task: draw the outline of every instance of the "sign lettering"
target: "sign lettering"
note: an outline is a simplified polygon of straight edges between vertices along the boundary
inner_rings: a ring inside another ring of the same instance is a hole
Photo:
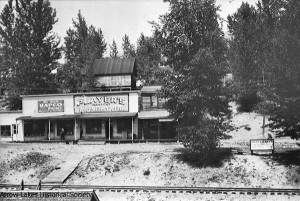
[[[96,194],[93,190],[81,191],[75,191],[77,190],[71,191],[60,190],[56,191],[54,190],[50,190],[48,191],[10,191],[0,192],[0,200],[4,199],[5,200],[26,200],[31,201],[38,200],[36,201],[43,200],[54,200],[52,201],[61,200],[72,200],[77,201],[75,200],[82,201],[90,201],[92,200],[99,201],[99,199]]]
[[[116,112],[128,112],[129,110],[129,99],[128,94],[124,95],[101,95],[81,96],[76,96],[74,97],[75,107],[75,113],[95,113]]]
[[[38,112],[40,113],[57,112],[64,112],[64,100],[46,100],[44,101],[38,101]]]
[[[274,152],[274,140],[272,139],[253,139],[255,140],[250,140],[250,148],[251,152],[256,151],[270,151]]]

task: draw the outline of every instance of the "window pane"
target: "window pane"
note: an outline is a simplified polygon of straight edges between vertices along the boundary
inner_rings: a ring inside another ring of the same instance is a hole
[[[12,125],[13,133],[14,134],[18,134],[18,128],[16,124],[14,124]]]
[[[86,122],[86,132],[87,134],[91,133],[96,134],[101,134],[102,130],[102,126],[101,121],[100,119],[91,119],[87,121]]]
[[[10,137],[11,135],[11,129],[10,125],[3,125],[5,126],[0,126],[1,132],[1,136],[4,137]]]
[[[118,131],[116,132],[121,133],[124,131],[130,131],[131,133],[132,127],[132,123],[131,119],[118,119],[117,122],[117,129]]]
[[[65,135],[73,135],[73,132],[74,124],[73,120],[62,120],[58,121],[58,131],[60,131],[62,127],[64,129],[65,133]],[[58,132],[58,135],[60,135],[60,132]]]
[[[152,96],[151,99],[152,104],[150,105],[153,107],[157,107],[157,97],[156,96]]]
[[[156,120],[150,120],[149,123],[149,130],[150,138],[153,139],[157,139],[158,137],[158,121]]]
[[[46,124],[47,126],[46,121],[26,121],[28,122],[24,122],[24,135],[27,136],[46,136],[46,126],[45,128]]]
[[[144,109],[150,108],[151,104],[151,101],[150,96],[146,96],[142,97],[143,110]]]

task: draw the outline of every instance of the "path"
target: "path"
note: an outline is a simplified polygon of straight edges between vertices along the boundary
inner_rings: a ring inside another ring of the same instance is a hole
[[[42,184],[63,184],[64,182],[68,177],[75,169],[80,162],[83,158],[83,156],[78,156],[78,154],[72,154],[62,163],[45,178],[42,180]]]

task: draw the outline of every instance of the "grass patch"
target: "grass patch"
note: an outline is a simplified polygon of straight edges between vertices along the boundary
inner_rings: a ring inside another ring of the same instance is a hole
[[[272,157],[272,161],[273,160],[283,165],[287,166],[294,165],[300,167],[300,150],[290,150],[292,151],[287,151],[283,153],[276,153],[276,151]]]
[[[28,152],[30,153],[20,155],[20,156],[10,161],[9,166],[9,168],[13,170],[20,171],[26,170],[30,168],[36,168],[43,165],[44,164],[50,160],[51,156],[49,155],[43,154],[39,152]]]
[[[176,156],[177,160],[182,161],[194,167],[220,167],[223,165],[223,161],[226,160],[227,160],[232,157],[232,152],[231,148],[220,148],[216,149],[216,151],[210,154],[210,156],[204,161],[199,161],[200,155],[202,154],[197,153],[193,153],[187,152],[185,148],[182,148],[177,150],[177,151],[181,152]]]

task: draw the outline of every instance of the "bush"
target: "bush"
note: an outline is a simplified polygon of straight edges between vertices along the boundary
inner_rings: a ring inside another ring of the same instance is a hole
[[[11,161],[10,165],[9,163],[10,168],[16,170],[20,171],[25,170],[31,168],[35,168],[41,166],[45,163],[48,162],[51,157],[50,155],[46,155],[39,152],[29,152],[29,153],[21,155],[21,156]]]
[[[148,168],[147,170],[143,172],[143,175],[147,176],[150,175],[150,170]]]
[[[178,128],[179,134],[185,148],[183,155],[184,159],[185,160],[194,164],[198,166],[207,165],[210,157],[217,149],[219,138],[222,135],[219,124],[220,125],[217,121],[211,120],[207,120],[202,121],[198,126],[186,126]]]

